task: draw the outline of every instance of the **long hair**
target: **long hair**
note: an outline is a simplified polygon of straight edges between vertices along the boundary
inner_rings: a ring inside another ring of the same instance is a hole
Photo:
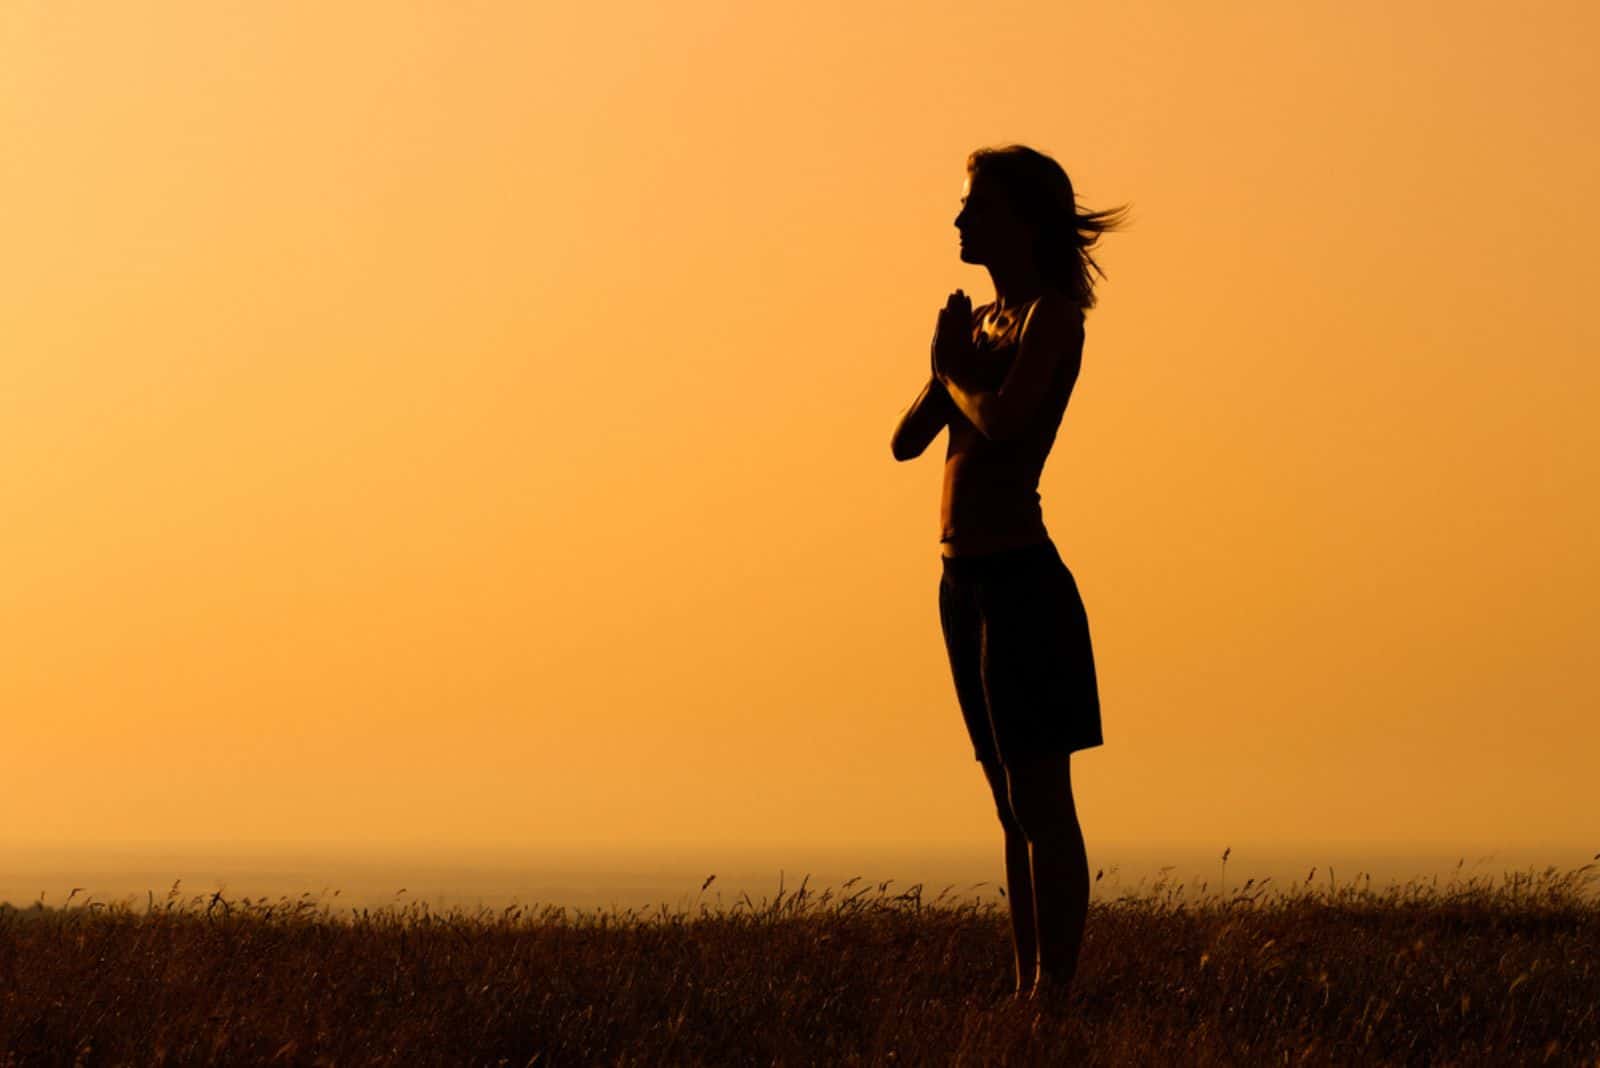
[[[1129,204],[1101,211],[1079,212],[1071,180],[1056,160],[1023,144],[978,148],[969,155],[966,166],[969,176],[981,172],[997,182],[1018,216],[1035,228],[1035,259],[1045,280],[1065,291],[1080,308],[1095,306],[1093,273],[1106,277],[1091,252],[1103,232],[1124,229]]]

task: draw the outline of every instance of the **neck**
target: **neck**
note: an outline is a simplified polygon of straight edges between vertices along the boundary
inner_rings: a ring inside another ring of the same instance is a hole
[[[1035,299],[1046,290],[1045,281],[1035,265],[1026,263],[1022,264],[991,264],[988,268],[995,291],[997,304],[1000,309],[1008,310]]]

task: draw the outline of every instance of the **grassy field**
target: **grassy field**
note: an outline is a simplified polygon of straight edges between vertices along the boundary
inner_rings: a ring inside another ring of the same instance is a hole
[[[1164,882],[1091,906],[1078,983],[1066,1014],[1045,1014],[1013,1000],[1005,905],[947,888],[930,897],[886,883],[781,891],[769,899],[687,910],[431,912],[425,904],[375,910],[343,908],[331,901],[183,896],[176,884],[163,900],[0,908],[0,1065],[293,1064],[297,1065],[846,1064],[1600,1064],[1600,905],[1589,866],[1480,879],[1341,885],[1314,871],[1294,888],[1248,883],[1225,896]]]

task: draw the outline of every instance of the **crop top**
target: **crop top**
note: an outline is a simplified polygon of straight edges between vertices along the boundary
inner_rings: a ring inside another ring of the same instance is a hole
[[[990,440],[952,403],[941,499],[941,541],[958,545],[977,536],[1037,535],[1041,540],[1047,536],[1037,486],[1078,374],[1084,337],[1082,309],[1078,309],[1077,351],[1064,353],[1053,373],[1044,402],[1026,431],[1001,441]],[[977,354],[962,384],[978,391],[996,390],[1003,384],[1020,345],[1021,330],[1031,303],[1001,318],[990,318],[991,303],[974,311],[973,333]]]

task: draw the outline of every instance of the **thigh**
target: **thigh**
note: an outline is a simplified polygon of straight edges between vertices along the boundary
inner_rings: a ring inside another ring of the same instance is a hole
[[[1035,754],[1062,754],[1099,743],[1099,707],[1085,618],[1075,583],[1063,565],[1055,564],[1028,574],[1010,576],[986,586],[983,606],[985,643],[982,672],[987,700],[1002,759],[1009,765]]]
[[[939,590],[940,618],[949,664],[958,702],[975,756],[979,761],[998,762],[999,757],[995,743],[984,682],[984,619],[972,588],[942,575]]]
[[[1021,713],[1036,706],[1053,704],[1061,660],[1068,645],[1069,620],[1060,579],[1055,574],[1043,573],[1033,576],[1014,576],[986,585],[982,602],[984,626],[983,675],[992,710],[998,715],[1003,705],[1007,714]]]

